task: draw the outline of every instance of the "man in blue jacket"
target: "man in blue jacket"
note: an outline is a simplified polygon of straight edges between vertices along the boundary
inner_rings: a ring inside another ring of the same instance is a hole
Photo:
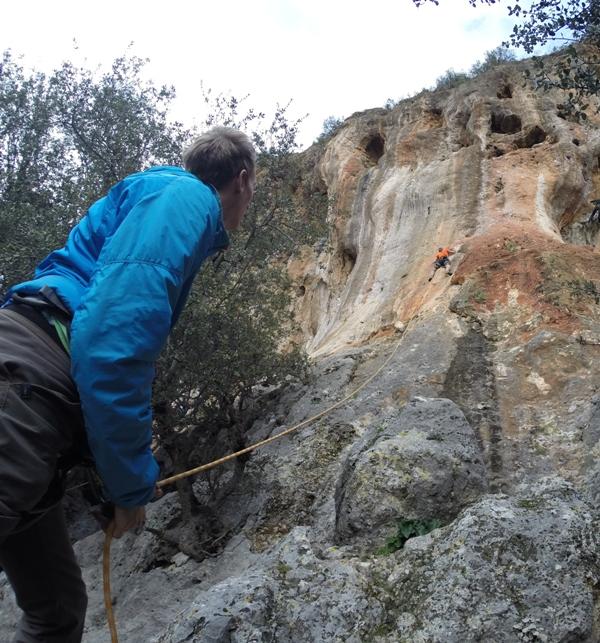
[[[185,302],[193,280],[205,258],[228,246],[227,230],[237,229],[255,191],[255,151],[245,134],[228,128],[214,128],[197,139],[184,153],[184,168],[158,167],[126,177],[95,203],[71,232],[64,247],[51,253],[37,266],[33,279],[12,287],[0,312],[0,565],[6,572],[23,613],[15,640],[19,642],[71,643],[81,641],[87,600],[84,585],[67,534],[60,502],[63,472],[79,460],[87,442],[106,491],[115,505],[114,537],[143,524],[146,504],[153,497],[159,469],[151,451],[151,391],[155,362]]]

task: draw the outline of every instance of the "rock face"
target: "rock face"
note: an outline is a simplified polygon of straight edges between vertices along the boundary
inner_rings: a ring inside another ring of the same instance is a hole
[[[593,586],[598,584],[600,568],[598,523],[593,521],[587,508],[570,485],[555,479],[544,479],[537,483],[517,491],[514,497],[488,496],[468,509],[448,528],[408,542],[403,555],[387,580],[399,612],[396,620],[389,622],[390,632],[411,633],[405,640],[420,641],[592,641],[598,640],[598,631],[594,624],[595,611]]]
[[[473,430],[458,407],[448,400],[414,399],[398,415],[384,420],[355,444],[345,464],[336,495],[336,534],[338,542],[347,542],[357,535],[363,539],[370,536],[381,542],[391,524],[403,519],[420,520],[440,519],[448,523],[455,518],[461,509],[480,497],[487,489],[486,472],[480,448]]]
[[[464,253],[474,259],[485,249],[485,263],[548,246],[569,257],[563,238],[597,243],[599,224],[583,225],[592,209],[589,200],[600,196],[600,138],[597,114],[586,127],[564,119],[561,109],[562,95],[536,93],[524,82],[520,65],[504,65],[449,92],[426,92],[389,110],[372,110],[347,120],[326,148],[320,168],[333,202],[331,210],[331,252],[324,252],[311,264],[293,268],[306,293],[300,303],[310,349],[317,355],[336,350],[350,342],[359,342],[398,320],[405,321],[435,305],[445,282],[440,273],[429,286],[426,280],[437,245],[464,246]],[[579,249],[579,257],[592,257],[592,249]],[[467,278],[465,272],[453,282]]]
[[[112,547],[113,593],[120,637],[125,643],[379,641],[430,643],[600,642],[600,464],[600,256],[597,250],[600,224],[587,222],[591,199],[600,198],[600,137],[595,113],[583,125],[565,119],[561,94],[542,94],[525,85],[520,64],[503,65],[450,91],[424,93],[389,110],[373,110],[350,117],[321,150],[311,150],[330,200],[330,239],[304,253],[288,267],[299,294],[295,309],[315,365],[310,383],[290,383],[245,436],[248,445],[320,413],[347,396],[347,401],[297,432],[250,455],[238,485],[211,509],[223,532],[206,545],[206,558],[197,561],[178,550],[181,511],[174,493],[151,505],[146,532],[127,536]],[[101,597],[101,533],[76,543],[90,596],[85,643],[108,642]],[[11,591],[0,576],[0,641],[8,641],[18,614]],[[438,271],[429,283],[432,258],[438,245],[454,246],[453,276]],[[229,475],[226,467],[195,483],[196,494],[210,504],[210,488]]]

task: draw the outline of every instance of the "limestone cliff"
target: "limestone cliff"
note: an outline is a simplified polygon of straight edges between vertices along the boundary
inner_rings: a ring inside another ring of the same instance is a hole
[[[330,198],[330,243],[323,251],[304,256],[290,267],[298,287],[297,311],[310,351],[316,358],[361,345],[403,329],[409,321],[432,325],[427,341],[454,345],[452,363],[432,365],[439,392],[456,401],[478,430],[497,483],[520,480],[527,472],[557,472],[574,480],[585,470],[584,457],[590,448],[573,424],[588,407],[597,390],[600,349],[600,223],[587,221],[594,207],[589,201],[600,198],[600,118],[594,111],[583,125],[564,114],[563,95],[537,92],[524,81],[522,64],[504,65],[450,91],[426,92],[389,110],[372,110],[349,118],[328,143],[317,169],[326,184]],[[450,279],[439,269],[431,283],[427,281],[437,246],[454,246],[453,275]],[[416,391],[411,386],[399,396],[405,400]]]
[[[314,366],[311,382],[292,382],[256,399],[265,411],[244,438],[250,444],[329,408],[386,365],[355,397],[297,433],[253,454],[243,465],[241,480],[232,488],[231,464],[194,483],[195,495],[209,507],[218,532],[205,544],[206,558],[196,561],[174,545],[181,512],[174,492],[150,506],[147,531],[121,539],[113,548],[113,590],[122,642],[352,642],[469,643],[599,642],[600,638],[600,397],[597,386],[600,364],[600,223],[587,223],[592,199],[600,198],[600,118],[593,112],[583,125],[568,119],[561,94],[541,94],[524,82],[521,64],[504,65],[448,91],[424,93],[389,110],[373,110],[350,117],[326,144],[307,153],[329,199],[329,237],[289,265],[298,295],[295,311]],[[91,598],[85,642],[109,641],[102,610],[100,566],[101,534],[94,534],[76,544]],[[433,256],[439,244],[455,247],[451,278],[441,270],[428,282]],[[14,599],[0,579],[0,638],[15,622]]]
[[[538,251],[553,243],[570,253],[564,242],[582,240],[594,246],[599,228],[580,225],[591,211],[590,199],[600,197],[600,135],[597,114],[584,127],[567,119],[562,111],[562,96],[536,92],[524,82],[521,66],[504,66],[446,92],[426,92],[413,100],[404,101],[391,110],[372,110],[348,119],[328,144],[318,167],[330,195],[331,249],[317,256],[313,264],[293,267],[307,294],[299,304],[311,350],[315,355],[330,353],[351,342],[360,342],[393,322],[404,321],[439,304],[447,284],[438,277],[431,287],[426,281],[437,245],[458,245],[469,260],[486,248],[486,264],[511,252],[516,259],[539,243]],[[484,261],[472,262],[452,283],[457,284],[483,266]],[[492,294],[488,307],[497,299]]]

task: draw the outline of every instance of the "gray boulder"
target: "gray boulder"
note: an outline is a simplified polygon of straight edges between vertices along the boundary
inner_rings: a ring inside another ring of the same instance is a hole
[[[599,640],[595,625],[594,595],[600,579],[600,535],[597,526],[587,507],[570,484],[558,478],[549,478],[519,490],[514,498],[503,495],[488,496],[463,512],[457,521],[446,528],[409,541],[401,553],[396,554],[397,564],[387,578],[387,587],[394,599],[387,604],[396,606],[388,612],[387,633],[383,640],[419,643],[462,643],[474,641],[493,643],[582,642],[591,643]]]
[[[363,540],[380,541],[391,531],[399,520],[408,519],[416,520],[437,519],[448,523],[466,506],[478,499],[487,489],[486,471],[477,437],[459,408],[451,400],[413,398],[400,413],[375,426],[355,448],[348,458],[336,492],[336,535],[338,542],[347,542],[359,537]]]
[[[354,558],[344,558],[335,548],[324,552],[317,552],[309,540],[307,528],[294,528],[271,554],[265,556],[258,567],[235,577],[231,577],[197,596],[192,605],[183,611],[159,639],[159,643],[245,643],[250,641],[312,643],[319,641],[342,641],[350,643],[360,643],[384,619],[384,606],[373,594],[367,570],[370,564]]]

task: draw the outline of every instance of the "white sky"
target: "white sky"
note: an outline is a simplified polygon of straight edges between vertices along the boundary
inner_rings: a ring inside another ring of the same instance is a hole
[[[330,115],[345,117],[354,112],[383,105],[388,98],[399,99],[429,86],[450,67],[463,72],[508,36],[513,24],[507,10],[508,0],[490,7],[471,8],[466,0],[440,0],[440,5],[415,8],[411,0],[195,0],[160,0],[107,0],[92,3],[85,0],[14,0],[3,3],[0,25],[0,49],[23,55],[25,65],[48,72],[66,59],[81,62],[84,57],[90,67],[109,63],[132,43],[130,53],[150,59],[146,72],[158,84],[174,84],[178,97],[172,113],[187,125],[201,124],[200,83],[216,92],[230,92],[239,97],[250,93],[249,104],[262,111],[292,100],[291,116],[309,115],[301,128],[300,142],[307,146],[321,133],[323,120]],[[78,54],[73,50],[73,39],[78,42]]]

